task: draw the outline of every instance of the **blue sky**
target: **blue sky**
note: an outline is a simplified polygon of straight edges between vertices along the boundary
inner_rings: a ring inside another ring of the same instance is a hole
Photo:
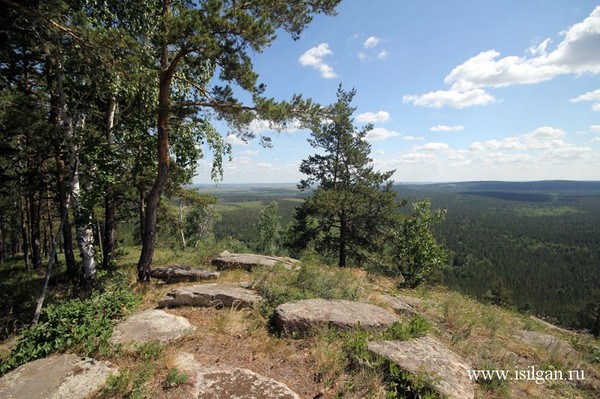
[[[372,121],[375,128],[368,137],[375,166],[380,170],[396,169],[393,179],[397,182],[430,182],[484,180],[504,180],[519,181],[551,179],[600,180],[600,1],[570,0],[471,0],[467,1],[419,0],[342,0],[336,17],[317,16],[299,40],[294,42],[282,32],[271,47],[254,57],[255,66],[267,88],[266,95],[287,100],[296,92],[323,104],[334,102],[338,85],[358,90],[354,100],[356,127]],[[298,168],[300,161],[316,151],[307,143],[308,131],[292,129],[282,133],[271,133],[258,122],[253,128],[257,133],[272,136],[273,148],[263,148],[256,142],[244,143],[223,129],[222,133],[233,146],[233,160],[225,165],[224,183],[298,182],[301,177]],[[210,183],[209,156],[200,165],[194,183]]]

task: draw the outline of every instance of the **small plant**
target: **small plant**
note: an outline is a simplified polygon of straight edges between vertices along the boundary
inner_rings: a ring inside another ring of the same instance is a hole
[[[478,378],[476,382],[485,389],[490,392],[495,393],[503,397],[508,397],[510,389],[509,382],[507,379],[501,377],[494,371],[499,369],[497,366],[489,363],[484,363],[480,369],[480,370],[489,372],[488,375],[489,378]]]
[[[139,303],[139,297],[127,289],[120,288],[112,291],[96,292],[89,299],[82,300],[78,299],[56,305],[47,306],[43,314],[43,321],[25,331],[11,352],[9,359],[4,361],[0,365],[0,373],[2,374],[27,362],[44,357],[54,352],[74,348],[83,355],[89,356],[105,349],[108,345],[114,323],[136,307]]]
[[[381,335],[380,339],[387,340],[399,340],[403,341],[424,336],[428,333],[431,327],[430,323],[420,315],[415,315],[409,322],[408,324],[397,322],[392,323]]]
[[[164,385],[166,389],[176,388],[184,384],[188,381],[188,376],[182,373],[176,368],[170,368],[165,379]]]

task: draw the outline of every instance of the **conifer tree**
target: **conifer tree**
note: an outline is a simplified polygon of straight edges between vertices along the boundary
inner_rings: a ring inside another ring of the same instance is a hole
[[[349,259],[359,263],[374,258],[373,254],[383,250],[385,235],[394,224],[398,207],[403,204],[398,202],[390,178],[395,171],[378,172],[374,170],[370,156],[371,147],[365,138],[373,126],[369,124],[360,129],[354,128],[352,115],[355,110],[351,105],[356,90],[345,92],[340,84],[337,94],[337,102],[331,107],[329,119],[325,122],[313,127],[309,143],[320,152],[310,156],[301,162],[300,171],[307,177],[298,184],[301,190],[316,189],[297,211],[295,224],[292,228],[293,246],[302,247],[312,244],[318,252],[336,256],[340,267],[346,266]]]

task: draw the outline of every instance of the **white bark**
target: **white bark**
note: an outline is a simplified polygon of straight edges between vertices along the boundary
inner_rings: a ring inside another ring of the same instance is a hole
[[[76,230],[76,238],[83,264],[83,271],[82,280],[86,285],[95,280],[96,272],[96,263],[95,259],[93,227],[91,217],[91,213],[84,214],[81,203],[81,188],[78,167],[78,161],[79,147],[74,139],[74,121],[68,109],[64,87],[64,72],[62,64],[59,62],[58,72],[57,87],[60,97],[60,113],[62,122],[65,141],[69,147],[70,156],[71,184],[70,190],[71,202]]]

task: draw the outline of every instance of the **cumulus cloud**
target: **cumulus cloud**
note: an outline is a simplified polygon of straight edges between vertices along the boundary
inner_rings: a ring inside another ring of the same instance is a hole
[[[408,135],[404,136],[401,136],[402,140],[407,141],[420,141],[425,139],[424,137]]]
[[[415,147],[415,150],[419,151],[420,150],[430,152],[446,151],[450,149],[449,145],[445,143],[437,142],[431,142],[421,146]]]
[[[360,114],[357,117],[357,121],[362,122],[372,123],[379,122],[384,122],[388,120],[389,120],[390,116],[388,112],[384,111],[379,111],[375,113],[371,112],[368,112]]]
[[[385,50],[382,50],[378,52],[376,58],[379,59],[384,59],[388,57],[389,53]]]
[[[494,97],[485,92],[485,88],[505,87],[516,84],[532,84],[550,80],[564,74],[600,74],[600,5],[591,12],[590,16],[568,28],[562,35],[563,39],[554,50],[549,51],[550,39],[547,39],[528,51],[532,57],[511,55],[503,57],[497,50],[487,50],[469,59],[455,68],[445,77],[444,82],[450,86],[450,90],[430,92],[422,95],[409,95],[404,97],[404,101],[422,106],[438,108],[444,106],[462,108],[477,105],[487,105],[494,102]]]
[[[577,97],[570,100],[570,102],[575,103],[591,101],[596,102],[592,105],[592,109],[595,111],[600,111],[600,89],[598,89],[593,91],[587,92]]]
[[[234,134],[230,134],[226,137],[225,142],[234,146],[247,146],[250,144],[246,141]]]
[[[279,131],[288,133],[292,133],[300,131],[302,129],[300,121],[295,119],[287,123],[285,127],[281,125],[275,124],[266,120],[256,119],[251,122],[249,126],[249,130],[257,133],[261,133]]]
[[[461,131],[465,129],[466,128],[462,125],[455,125],[451,126],[445,125],[437,125],[430,128],[430,131],[437,132],[444,132]]]
[[[456,90],[448,90],[450,91],[439,90],[434,92],[430,92],[423,95],[407,95],[403,97],[403,103],[412,103],[415,105],[434,108],[440,108],[445,106],[449,106],[455,108],[460,109],[477,105],[487,105],[495,102],[497,100],[494,97],[481,88],[466,91]]]
[[[382,141],[392,137],[400,136],[401,135],[397,132],[388,130],[384,128],[375,128],[370,131],[367,134],[365,138],[368,142]]]
[[[337,77],[337,74],[334,72],[332,67],[324,61],[324,58],[329,55],[333,54],[329,47],[328,43],[322,43],[317,46],[312,48],[311,48],[299,57],[299,61],[301,65],[311,67],[320,71],[321,76],[328,79]]]
[[[372,48],[377,46],[381,40],[381,39],[375,36],[370,36],[364,41],[363,46],[367,49]]]
[[[595,133],[600,133],[600,125],[592,125],[591,127],[590,125],[590,130]]]
[[[593,141],[590,142],[595,143],[600,143],[600,137],[597,137],[591,140]]]

